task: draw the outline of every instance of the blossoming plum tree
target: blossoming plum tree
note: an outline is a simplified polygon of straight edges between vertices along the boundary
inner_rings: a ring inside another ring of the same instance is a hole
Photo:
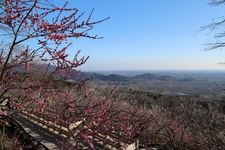
[[[67,2],[61,7],[54,4],[47,0],[6,0],[4,1],[0,1],[0,36],[2,37],[2,41],[0,51],[0,98],[11,97],[10,102],[13,108],[18,111],[23,111],[34,112],[58,124],[62,124],[65,126],[69,126],[71,122],[75,122],[83,109],[85,111],[91,108],[92,105],[96,107],[100,106],[104,108],[102,104],[96,104],[88,102],[88,92],[84,92],[86,99],[82,104],[88,103],[87,104],[85,109],[77,106],[77,98],[71,88],[57,89],[53,87],[53,83],[54,79],[63,80],[74,73],[74,69],[83,64],[87,61],[88,57],[83,57],[79,59],[78,54],[79,56],[80,51],[75,51],[73,60],[69,59],[67,51],[72,44],[72,39],[84,38],[95,39],[102,38],[95,35],[90,35],[89,31],[93,29],[95,25],[102,22],[108,18],[97,21],[91,21],[92,12],[85,19],[84,12],[80,13],[77,8],[68,8],[68,4]],[[7,115],[6,112],[1,112],[2,115]],[[87,135],[81,134],[84,138]]]
[[[72,44],[71,39],[84,37],[86,38],[97,39],[101,37],[88,35],[88,31],[92,30],[95,25],[109,18],[94,22],[91,21],[91,15],[86,19],[82,19],[85,13],[79,13],[78,9],[74,8],[67,8],[68,3],[66,2],[63,7],[59,7],[47,0],[8,0],[4,1],[1,1],[0,18],[0,31],[3,41],[5,37],[9,38],[6,44],[2,44],[0,56],[0,78],[2,91],[1,96],[2,98],[10,88],[15,88],[14,81],[19,81],[16,72],[19,67],[23,67],[25,72],[32,70],[31,62],[33,65],[36,59],[41,64],[48,64],[51,69],[50,73],[61,73],[62,76],[74,69],[83,64],[87,61],[88,57],[79,59],[78,58],[79,51],[73,53],[76,53],[73,60],[70,60],[66,52],[71,45]],[[5,41],[1,43],[5,43]]]

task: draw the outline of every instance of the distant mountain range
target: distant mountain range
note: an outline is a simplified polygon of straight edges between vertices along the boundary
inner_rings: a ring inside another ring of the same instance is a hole
[[[205,95],[218,95],[221,97],[225,97],[225,91],[224,93],[225,85],[225,72],[185,72],[149,72],[145,73],[141,72],[133,74],[132,73],[121,74],[113,72],[112,74],[108,73],[107,74],[101,73],[87,72],[83,72],[72,70],[70,78],[69,76],[68,81],[72,82],[76,81],[85,80],[91,81],[88,83],[99,85],[113,85],[118,84],[124,87],[134,88],[139,90],[148,91],[159,91],[163,92],[188,94],[192,95],[196,94]],[[35,70],[35,69],[39,70],[39,68],[46,68],[46,65],[36,65],[31,68]],[[23,66],[15,68],[15,72],[21,72],[21,73],[25,71]],[[48,66],[50,67],[48,71],[51,72],[56,68],[53,66]]]
[[[139,81],[181,81],[190,82],[194,80],[195,79],[189,78],[181,78],[183,79],[178,78],[168,75],[163,75],[148,73],[146,73],[134,76],[124,76],[116,74],[105,75],[97,73],[84,72],[80,72],[80,75],[73,80],[82,80],[97,81],[114,82],[122,82]]]
[[[152,73],[145,73],[137,75],[130,76],[115,74],[108,74],[106,75],[98,73],[84,72],[79,72],[81,73],[75,72],[80,75],[72,79],[77,81],[82,80],[87,80],[97,85],[108,85],[106,84],[113,85],[118,84],[124,87],[129,87],[144,91],[157,91],[169,93],[177,95],[204,95],[212,95],[212,94],[221,96],[225,95],[222,89],[225,89],[225,75],[221,74],[206,74],[202,73],[196,74],[176,74]]]

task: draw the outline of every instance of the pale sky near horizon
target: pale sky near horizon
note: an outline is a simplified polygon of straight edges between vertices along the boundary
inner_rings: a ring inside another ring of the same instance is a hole
[[[208,31],[200,32],[199,33],[200,27],[211,23],[214,18],[217,19],[223,16],[225,6],[216,7],[207,5],[209,1],[205,0],[148,0],[79,0],[74,1],[69,1],[70,5],[78,8],[82,11],[90,12],[93,8],[95,9],[92,19],[99,19],[110,16],[110,19],[96,26],[92,33],[105,37],[101,40],[88,40],[84,39],[76,40],[74,44],[74,49],[81,49],[82,51],[81,55],[90,56],[90,58],[85,65],[82,66],[81,69],[90,71],[101,70],[171,70],[190,70],[194,69],[201,70],[225,70],[225,66],[216,64],[220,62],[225,62],[225,50],[204,51],[206,43],[213,40],[213,34]]]

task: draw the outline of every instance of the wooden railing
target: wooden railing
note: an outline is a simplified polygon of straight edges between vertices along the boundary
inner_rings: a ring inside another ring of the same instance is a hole
[[[71,136],[70,135],[67,129],[68,128],[66,128],[62,126],[60,126],[50,121],[48,121],[44,119],[33,114],[31,114],[25,111],[22,111],[18,114],[21,115],[23,117],[30,119],[31,121],[35,122],[44,128],[46,128],[53,132],[54,132],[59,135],[67,137]]]
[[[138,140],[134,142],[130,141],[124,142],[119,141],[116,134],[114,133],[113,132],[106,136],[100,133],[97,133],[93,134],[93,132],[93,131],[89,129],[85,126],[84,119],[76,122],[72,124],[68,127],[61,126],[54,123],[45,119],[34,114],[29,113],[26,111],[22,111],[18,114],[21,116],[27,118],[31,121],[40,126],[43,128],[47,128],[50,131],[61,136],[63,136],[69,138],[73,135],[70,134],[78,134],[80,130],[86,129],[86,133],[88,133],[89,137],[95,142],[92,144],[100,145],[105,149],[107,150],[120,149],[121,143],[127,147],[124,149],[129,150],[137,150],[138,148]],[[74,132],[70,132],[71,130],[76,131]],[[94,137],[92,136],[93,135],[94,135]],[[81,136],[80,137],[82,140]]]

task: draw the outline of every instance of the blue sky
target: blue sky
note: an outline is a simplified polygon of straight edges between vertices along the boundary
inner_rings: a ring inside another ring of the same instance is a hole
[[[209,6],[207,0],[73,0],[69,1],[71,6],[79,8],[82,11],[90,12],[94,8],[95,10],[92,19],[95,20],[101,19],[108,16],[112,18],[98,25],[97,25],[92,32],[93,34],[97,34],[104,37],[104,39],[98,40],[80,39],[74,41],[73,50],[82,50],[81,55],[90,56],[90,58],[85,65],[80,68],[83,70],[93,71],[100,70],[172,70],[220,70],[224,70],[225,66],[216,64],[220,62],[225,62],[225,50],[220,49],[211,51],[204,51],[205,45],[208,42],[213,40],[213,34],[207,31],[203,32],[199,32],[200,27],[210,23],[213,18],[218,18],[222,16],[225,10],[225,7],[221,6],[217,7]],[[70,53],[73,53],[71,49]]]

